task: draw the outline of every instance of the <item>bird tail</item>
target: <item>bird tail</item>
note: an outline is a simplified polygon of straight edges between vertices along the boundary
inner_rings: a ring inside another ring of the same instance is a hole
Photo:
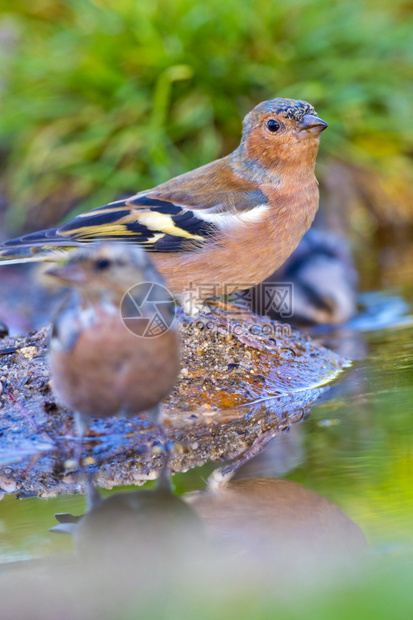
[[[57,229],[50,229],[19,237],[6,242],[0,246],[0,266],[26,263],[43,262],[56,262],[67,254],[67,251],[79,245],[71,239],[65,240],[57,235]]]

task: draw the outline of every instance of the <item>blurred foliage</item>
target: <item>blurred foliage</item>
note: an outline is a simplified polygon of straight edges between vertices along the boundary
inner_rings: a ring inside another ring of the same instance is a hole
[[[413,164],[413,128],[410,117],[413,88],[413,8],[407,0],[292,0],[285,2],[274,0],[205,0],[201,3],[185,0],[15,0],[12,6],[7,0],[0,0],[0,148],[2,159],[0,191],[9,206],[5,222],[14,232],[55,223],[76,206],[80,211],[148,187],[226,153],[238,144],[241,119],[258,102],[278,95],[309,100],[331,126],[323,138],[318,176],[327,177],[330,161],[348,165],[357,196],[350,199],[357,208],[359,199],[369,208],[377,193],[381,208],[370,217],[401,223],[413,218],[412,198]],[[369,232],[373,224],[356,217],[355,226]]]

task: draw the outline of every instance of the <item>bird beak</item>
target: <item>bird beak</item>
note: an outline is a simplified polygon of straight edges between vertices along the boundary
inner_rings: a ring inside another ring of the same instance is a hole
[[[317,116],[307,114],[303,116],[303,117],[299,125],[300,131],[306,131],[318,135],[328,127],[328,124]]]
[[[51,268],[46,271],[45,274],[51,276],[61,281],[62,283],[70,285],[83,285],[87,283],[87,278],[85,273],[81,270],[72,264],[67,264]]]

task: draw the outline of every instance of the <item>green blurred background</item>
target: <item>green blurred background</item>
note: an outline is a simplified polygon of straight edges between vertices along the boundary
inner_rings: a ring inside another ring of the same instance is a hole
[[[413,7],[406,0],[288,0],[203,0],[34,0],[0,0],[0,225],[2,237],[58,223],[75,210],[81,211],[151,186],[229,152],[238,144],[242,117],[259,101],[281,95],[310,101],[331,127],[323,136],[318,172],[327,210],[335,224],[345,216],[347,230],[368,241],[380,228],[401,232],[413,219],[413,126],[411,119],[413,80]]]

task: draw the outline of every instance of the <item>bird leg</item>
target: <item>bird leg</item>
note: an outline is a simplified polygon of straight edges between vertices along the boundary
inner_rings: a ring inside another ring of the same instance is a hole
[[[159,402],[157,405],[148,411],[148,413],[153,423],[157,425],[161,437],[162,445],[165,457],[163,466],[158,477],[156,486],[157,490],[166,490],[171,491],[171,484],[169,463],[173,450],[173,443],[166,435],[160,419],[161,415],[161,410]]]
[[[207,302],[211,312],[217,311],[219,312],[220,310],[224,311],[226,315],[233,315],[237,318],[242,318],[247,319],[250,317],[255,315],[250,309],[246,307],[245,303],[240,303],[232,302],[228,300],[221,298],[209,298]]]
[[[161,431],[163,438],[163,446],[165,454],[165,459],[164,464],[162,468],[158,477],[156,488],[158,490],[163,490],[172,491],[171,474],[169,464],[171,456],[173,452],[173,444],[171,440],[167,439],[162,428]]]
[[[76,411],[74,413],[75,427],[77,438],[76,450],[75,457],[79,471],[82,477],[84,473],[83,468],[81,456],[82,456],[82,444],[83,438],[88,430],[89,424],[89,416]]]
[[[87,512],[91,511],[95,507],[101,503],[103,499],[98,490],[92,483],[94,477],[90,474],[85,475],[85,494],[86,498]]]

